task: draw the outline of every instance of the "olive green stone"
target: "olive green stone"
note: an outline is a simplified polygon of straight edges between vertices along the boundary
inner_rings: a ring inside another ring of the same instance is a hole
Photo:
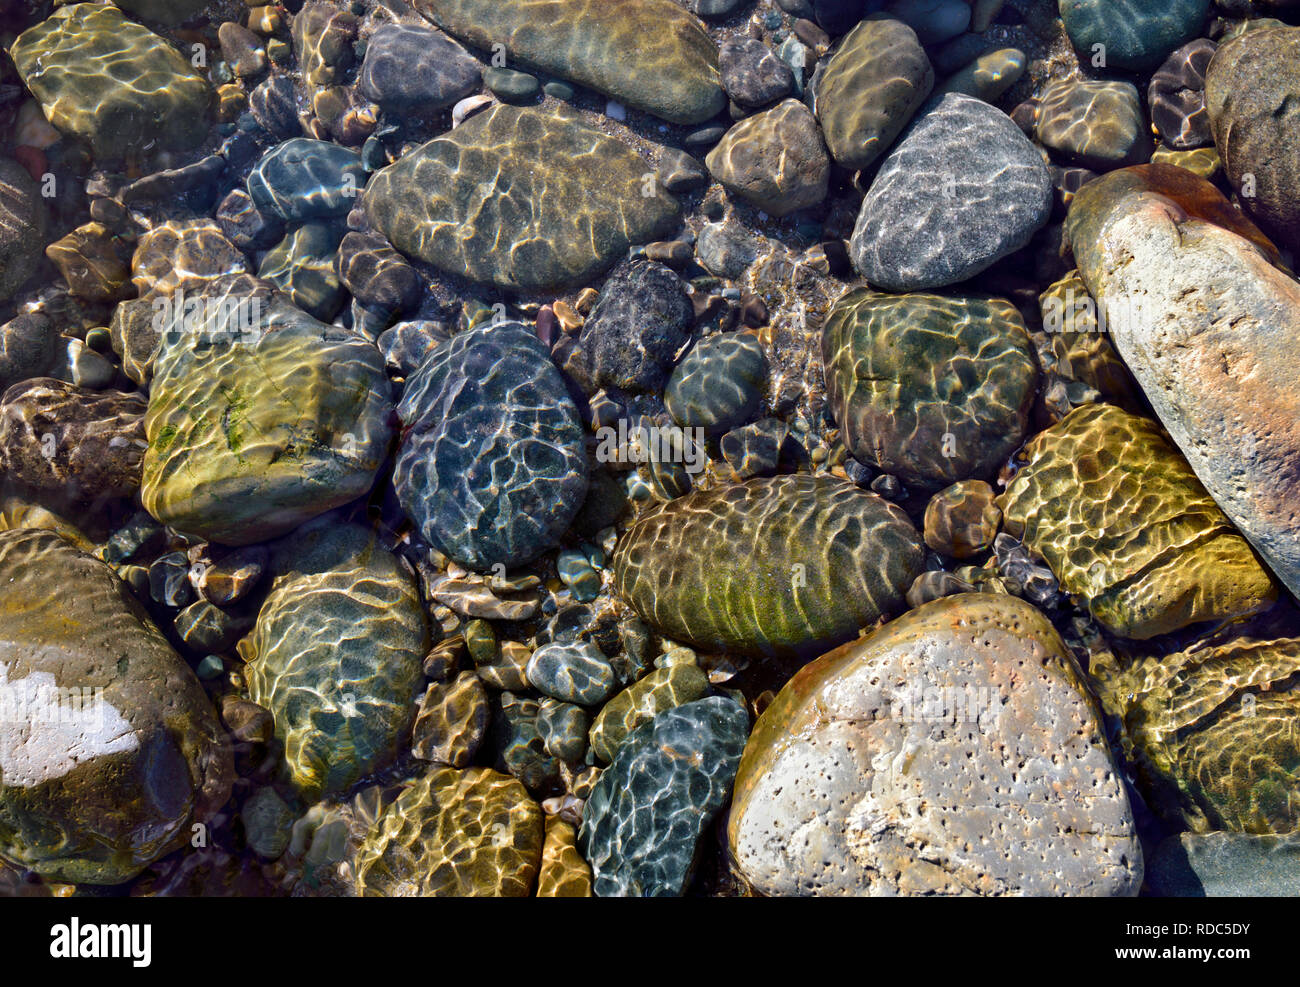
[[[621,597],[664,635],[702,649],[804,657],[851,638],[888,612],[902,609],[903,595],[921,569],[923,553],[920,536],[900,508],[850,483],[826,477],[790,475],[726,485],[680,497],[636,519],[618,546],[613,563],[615,584]]]
[[[843,167],[863,170],[887,150],[934,88],[934,71],[913,29],[898,20],[885,18],[862,20],[842,41],[825,65],[816,87],[816,112],[832,156]]]
[[[363,336],[318,322],[277,296],[252,295],[247,306],[228,309],[196,327],[166,333],[156,361],[145,425],[149,446],[143,462],[142,503],[155,519],[226,545],[249,544],[282,534],[312,517],[367,493],[388,450],[392,404],[382,356]],[[209,295],[199,301],[221,301],[221,297]]]
[[[863,287],[845,294],[831,309],[823,330],[822,348],[828,399],[852,455],[907,483],[933,490],[970,477],[989,477],[1020,444],[1025,433],[1039,375],[1031,341],[1016,307],[1003,299],[926,294],[884,295]]]
[[[193,220],[172,220],[158,225],[141,236],[132,259],[132,279],[141,297],[159,294],[170,295],[180,288],[188,290],[202,290],[206,283],[224,276],[249,271],[246,256],[229,241],[214,220],[204,218]]]
[[[651,721],[661,712],[699,699],[708,692],[709,684],[706,674],[692,664],[676,664],[652,672],[613,697],[602,709],[592,725],[588,736],[591,749],[601,762],[612,762],[623,740],[637,728]]]
[[[130,879],[153,861],[190,843],[193,824],[207,824],[229,795],[233,770],[229,745],[203,689],[124,584],[107,565],[79,551],[54,532],[24,529],[0,533],[0,734],[0,856],[55,881],[113,885]]]
[[[251,634],[239,643],[252,701],[272,712],[292,783],[309,798],[344,790],[363,776],[391,762],[412,728],[429,636],[424,611],[412,574],[365,529],[325,517],[278,542],[271,563],[275,576]]]
[[[47,120],[63,133],[88,141],[99,158],[117,158],[143,149],[153,141],[166,148],[194,148],[203,142],[212,92],[209,84],[169,42],[126,17],[115,6],[104,4],[80,3],[60,8],[48,18],[21,34],[9,50],[20,77],[40,103]]]
[[[1029,442],[1019,456],[1027,463],[1014,477],[999,500],[1006,530],[1047,562],[1065,592],[1080,596],[1096,619],[1117,635],[1144,639],[1203,621],[1232,619],[1260,612],[1273,604],[1278,591],[1249,546],[1224,515],[1156,423],[1105,404],[1080,407]]]
[[[727,101],[721,83],[717,48],[699,20],[671,0],[526,0],[417,0],[415,7],[445,31],[484,51],[495,51],[495,45],[503,45],[511,61],[577,82],[674,123],[697,125],[724,110]]]
[[[361,896],[478,897],[527,897],[531,892],[541,861],[544,836],[543,813],[519,781],[487,768],[441,769],[431,771],[405,789],[371,827],[356,857],[356,889]]]
[[[497,104],[407,154],[372,178],[361,197],[365,210],[378,230],[401,252],[468,279],[509,289],[531,291],[588,281],[624,255],[631,243],[658,239],[677,226],[678,202],[655,182],[650,164],[628,147],[582,121],[576,112],[566,107],[550,110]]]
[[[1154,806],[1171,824],[1198,832],[1222,830],[1263,834],[1292,832],[1300,823],[1300,808],[1295,797],[1300,781],[1300,738],[1294,729],[1300,710],[1300,639],[1258,640],[1242,639],[1223,645],[1139,660],[1109,681],[1101,692],[1103,703],[1123,720],[1123,747],[1134,764]]]

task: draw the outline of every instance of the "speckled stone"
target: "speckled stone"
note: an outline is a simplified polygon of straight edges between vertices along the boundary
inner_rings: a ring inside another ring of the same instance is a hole
[[[862,20],[844,39],[826,63],[815,85],[815,110],[832,157],[843,167],[863,170],[888,149],[932,91],[935,78],[933,68],[913,30],[896,19]]]
[[[652,671],[616,695],[603,707],[593,723],[589,735],[590,748],[600,761],[607,763],[613,760],[624,739],[637,728],[649,722],[661,712],[700,699],[709,689],[708,677],[696,665],[680,664]]]
[[[1034,607],[1013,597],[982,594],[955,595],[925,605],[802,668],[763,713],[750,736],[737,778],[728,829],[729,848],[744,877],[762,894],[838,896],[957,895],[1001,896],[1136,895],[1142,882],[1142,854],[1127,796],[1081,673],[1051,624]]]
[[[367,774],[392,762],[411,729],[429,636],[425,615],[412,574],[365,529],[326,517],[300,529],[277,544],[272,557],[273,582],[259,612],[253,633],[239,643],[239,655],[245,662],[250,699],[272,712],[290,779],[308,801],[345,789]]]
[[[1096,45],[1104,46],[1104,66],[1105,70],[1138,71],[1153,69],[1173,50],[1197,36],[1211,5],[1210,0],[1163,0],[1159,3],[1136,4],[1130,0],[1059,0],[1059,11],[1070,40],[1085,59],[1091,60],[1098,53]]]
[[[105,564],[77,550],[54,532],[20,528],[0,533],[0,701],[7,711],[0,723],[0,854],[8,861],[57,882],[116,884],[130,879],[158,858],[191,842],[193,823],[208,824],[229,796],[233,770],[229,748],[211,704],[195,676],[169,645],[124,583]],[[50,708],[50,688],[61,689],[56,710]]]
[[[711,697],[666,710],[628,736],[611,764],[601,775],[584,807],[578,845],[592,868],[596,896],[681,896],[690,882],[698,842],[715,815],[727,801],[744,746],[749,724],[745,709],[728,697]]]
[[[676,499],[639,517],[620,541],[613,562],[615,584],[621,597],[666,636],[705,650],[804,657],[851,638],[885,614],[899,609],[904,593],[921,568],[923,552],[919,535],[900,509],[850,483],[829,478],[793,475],[720,486]]]
[[[617,687],[617,678],[613,668],[596,645],[585,642],[569,644],[554,642],[538,648],[528,661],[526,676],[531,686],[546,695],[562,701],[588,706],[600,705]]]
[[[1218,46],[1207,38],[1198,38],[1172,53],[1153,76],[1148,88],[1148,101],[1153,125],[1164,145],[1175,150],[1186,150],[1212,145],[1213,139],[1205,98],[1206,72]]]
[[[1300,639],[1267,640],[1239,639],[1228,644],[1138,660],[1106,683],[1100,694],[1104,704],[1123,720],[1123,749],[1137,769],[1148,802],[1171,824],[1198,832],[1214,830],[1280,834],[1295,831],[1300,814],[1293,795],[1299,780],[1300,746],[1294,727],[1300,696],[1295,680],[1300,669]]]
[[[1019,312],[1009,301],[993,298],[925,294],[885,295],[863,288],[848,292],[833,305],[823,328],[822,343],[828,402],[843,432],[845,446],[855,458],[905,482],[931,491],[965,478],[990,476],[1020,444],[1025,433],[1039,375],[1032,345]]]
[[[586,282],[609,267],[633,242],[647,242],[669,234],[677,223],[679,204],[654,181],[651,165],[625,145],[587,124],[572,109],[527,108],[496,104],[408,154],[373,176],[361,200],[375,228],[403,253],[469,279],[517,291],[532,291]]]
[[[1248,213],[1257,220],[1266,232],[1294,251],[1300,251],[1300,164],[1294,152],[1300,137],[1300,35],[1300,27],[1279,27],[1249,32],[1221,46],[1210,63],[1206,76],[1205,99],[1212,130],[1228,177]]]
[[[1051,83],[1043,91],[1037,113],[1035,135],[1041,143],[1073,162],[1096,172],[1146,162],[1154,149],[1137,88],[1131,82],[1070,80]]]
[[[429,115],[449,107],[477,90],[481,83],[481,66],[462,46],[439,31],[415,25],[387,23],[380,26],[369,37],[358,81],[360,92],[388,112],[400,115]]]
[[[395,466],[393,484],[403,508],[429,542],[470,569],[485,570],[498,563],[511,567],[526,563],[557,544],[584,502],[588,469],[581,423],[549,354],[532,330],[517,322],[484,325],[457,335],[435,351],[408,382],[397,414],[406,428]]]
[[[518,781],[489,769],[476,767],[463,770],[444,768],[433,770],[407,787],[371,827],[356,855],[356,891],[363,896],[402,897],[528,897],[540,866],[544,836],[543,814]]]
[[[969,480],[954,484],[937,493],[927,505],[924,517],[924,539],[928,547],[941,554],[960,559],[966,559],[986,551],[991,547],[1001,521],[1001,511],[994,502],[995,492],[989,484],[981,480]]]
[[[948,93],[929,102],[884,161],[865,198],[850,242],[853,265],[872,285],[889,291],[906,292],[945,286],[971,277],[1024,246],[1049,219],[1052,199],[1051,178],[1039,152],[1005,114],[981,100],[959,93]]]
[[[426,692],[412,730],[412,753],[417,758],[460,768],[469,765],[484,740],[490,721],[490,709],[487,692],[478,676],[469,671],[460,673],[451,683],[431,683]]]
[[[711,433],[721,433],[749,421],[757,412],[766,391],[768,365],[762,344],[754,334],[747,332],[709,336],[699,341],[674,369],[664,394],[664,405],[679,425],[690,427],[702,427]]]
[[[545,834],[536,897],[542,898],[557,897],[589,897],[593,896],[591,868],[577,850],[577,830],[573,824],[557,816],[547,816],[545,826]]]
[[[719,46],[719,59],[722,83],[730,99],[743,108],[761,109],[790,94],[795,86],[794,76],[790,68],[773,50],[758,39],[741,37],[726,40]]]
[[[1276,599],[1276,589],[1249,547],[1154,422],[1105,404],[1081,407],[1030,441],[1019,455],[1027,464],[1016,474],[999,500],[1006,530],[1048,563],[1064,591],[1079,596],[1096,619],[1120,636],[1144,639],[1202,621],[1229,620],[1266,610]]]
[[[657,393],[662,391],[677,351],[688,341],[694,317],[691,300],[681,279],[663,264],[637,261],[615,273],[604,285],[595,306],[573,342],[560,341],[554,353],[566,372],[589,394],[604,386],[634,393]]]
[[[142,501],[153,516],[172,526],[225,544],[244,545],[279,535],[310,518],[368,492],[391,440],[389,389],[382,356],[370,342],[348,331],[320,323],[280,299],[254,295],[260,307],[230,308],[192,331],[168,332],[156,362],[145,424],[149,446],[143,464]],[[255,315],[247,342],[230,328],[247,324],[242,314]]]
[[[139,24],[129,20],[113,5],[78,3],[58,8],[50,17],[21,34],[9,50],[20,77],[40,103],[45,116],[59,131],[90,143],[97,158],[118,159],[152,141],[171,149],[200,147],[207,129],[212,92],[208,83],[170,43]]]
[[[716,46],[698,20],[671,0],[628,0],[613,6],[605,0],[417,0],[415,7],[445,31],[484,51],[491,51],[493,44],[503,44],[510,60],[576,82],[673,123],[696,124],[712,118],[725,107],[725,96],[720,83]]]
[[[276,145],[265,153],[248,176],[247,189],[253,201],[260,210],[272,213],[289,222],[301,222],[313,219],[344,216],[357,205],[367,176],[357,153],[333,143],[296,137]]]
[[[1155,165],[1115,172],[1083,187],[1072,206],[1066,227],[1082,277],[1094,297],[1103,298],[1125,318],[1111,318],[1111,337],[1166,429],[1210,494],[1292,592],[1300,591],[1300,522],[1294,508],[1297,494],[1295,464],[1300,456],[1300,367],[1284,327],[1300,323],[1300,285],[1270,262],[1278,253],[1271,243],[1209,183],[1173,166]]]
[[[34,490],[58,494],[68,502],[88,504],[133,495],[139,488],[142,458],[146,447],[144,417],[147,405],[142,395],[115,391],[93,392],[50,378],[35,378],[9,388],[0,399],[0,463],[9,476]]]
[[[829,183],[830,165],[815,118],[804,104],[794,99],[786,99],[773,108],[747,118],[728,130],[719,143],[706,157],[706,163],[713,176],[730,191],[747,200],[771,216],[782,217],[799,210],[816,206],[825,199]]]

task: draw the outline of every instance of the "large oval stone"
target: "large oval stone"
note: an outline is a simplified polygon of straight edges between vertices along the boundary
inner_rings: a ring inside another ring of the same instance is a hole
[[[192,823],[207,823],[229,797],[233,768],[230,749],[211,705],[197,679],[151,621],[127,587],[105,564],[79,551],[53,532],[21,529],[0,533],[0,702],[0,856],[55,881],[113,885],[130,879],[154,860],[189,843]]]
[[[534,332],[519,323],[499,323],[461,333],[435,350],[409,381],[397,414],[406,428],[395,466],[393,483],[402,507],[428,541],[465,566],[483,571],[498,563],[511,567],[528,562],[555,546],[583,504],[588,472],[583,429],[575,407],[548,352]]]
[[[300,529],[277,546],[271,563],[275,576],[252,633],[239,644],[239,654],[245,660],[250,699],[271,712],[292,782],[309,799],[344,790],[363,776],[393,761],[414,720],[416,696],[423,689],[422,664],[429,638],[423,607],[411,572],[366,529],[324,518]]]
[[[815,110],[831,154],[837,163],[849,169],[865,169],[888,148],[929,95],[934,86],[935,72],[913,29],[896,19],[863,19],[842,41],[816,78]]]
[[[143,462],[142,499],[146,510],[163,523],[225,544],[244,545],[274,537],[319,514],[368,492],[389,447],[392,403],[382,355],[365,337],[347,330],[322,324],[270,293],[224,295],[215,291],[191,298],[203,318],[185,316],[164,334],[155,365],[145,426],[149,446]]]
[[[1070,40],[1080,53],[1091,58],[1102,57],[1104,66],[1111,70],[1140,71],[1154,68],[1174,49],[1195,37],[1204,22],[1211,5],[1209,0],[1162,0],[1156,3],[1143,3],[1132,0],[1059,0],[1059,11]]]
[[[1214,137],[1227,174],[1245,208],[1256,218],[1268,233],[1293,250],[1300,251],[1300,156],[1295,151],[1300,142],[1300,27],[1280,27],[1248,31],[1219,48],[1210,62],[1205,80],[1205,103]]]
[[[744,746],[749,724],[747,711],[730,697],[710,697],[665,711],[627,737],[611,765],[602,772],[584,806],[578,845],[592,869],[596,896],[681,896],[690,880],[700,837],[728,798]]]
[[[362,201],[373,224],[399,251],[458,275],[512,290],[533,291],[587,281],[610,266],[635,242],[645,242],[667,234],[677,224],[678,202],[653,181],[650,165],[628,147],[582,121],[574,111],[526,108],[497,104],[411,152],[375,175],[367,185]]]
[[[636,519],[620,542],[613,563],[617,591],[641,616],[668,637],[708,650],[807,657],[852,637],[888,612],[901,610],[904,592],[920,570],[924,556],[920,536],[900,508],[845,481],[806,475],[788,475],[716,487],[678,498]]]
[[[1022,443],[1039,376],[1033,346],[1017,308],[1003,299],[922,294],[884,295],[863,287],[845,294],[831,309],[823,329],[822,344],[828,399],[851,454],[910,484],[933,490],[973,476],[988,477]]]
[[[1026,461],[999,500],[1006,530],[1047,562],[1065,592],[1080,596],[1094,617],[1117,635],[1142,639],[1204,621],[1233,619],[1266,610],[1276,600],[1276,588],[1251,550],[1155,423],[1106,404],[1082,406],[1030,441],[1019,455]]]
[[[203,142],[212,92],[209,84],[168,41],[125,17],[117,7],[106,4],[80,3],[58,8],[49,18],[23,32],[13,44],[10,53],[20,77],[40,103],[46,119],[63,133],[89,142],[98,158],[119,158],[154,141],[167,148],[195,148]]]
[[[1300,592],[1300,519],[1294,507],[1300,492],[1300,363],[1293,340],[1300,328],[1300,284],[1273,264],[1277,249],[1208,182],[1172,165],[1153,165],[1115,172],[1085,186],[1075,198],[1066,225],[1082,277],[1093,297],[1107,301],[1111,338],[1177,446],[1214,499],[1293,593]]]
[[[1111,680],[1101,694],[1104,703],[1122,719],[1124,750],[1134,763],[1152,806],[1174,826],[1200,832],[1219,830],[1256,833],[1291,833],[1300,823],[1300,810],[1295,796],[1300,780],[1300,741],[1295,726],[1300,709],[1300,691],[1296,684],[1300,666],[1300,639],[1259,640],[1241,639],[1226,644],[1140,660]]]
[[[1024,246],[1049,219],[1051,206],[1051,177],[1040,154],[1008,116],[983,101],[957,92],[931,99],[882,164],[864,200],[850,243],[853,265],[873,286],[897,292],[931,289],[966,280]]]
[[[493,51],[496,44],[504,45],[511,60],[569,79],[674,123],[695,124],[710,119],[725,108],[726,100],[721,84],[717,48],[700,22],[672,0],[625,0],[614,5],[605,0],[417,0],[415,6],[444,30],[482,50]]]
[[[760,717],[748,741],[736,781],[728,831],[730,850],[745,878],[767,895],[1136,895],[1142,880],[1142,853],[1128,799],[1080,671],[1048,620],[1026,602],[1006,595],[963,594],[927,604],[802,668]]]
[[[432,770],[405,789],[372,826],[356,855],[356,890],[361,896],[408,897],[528,897],[540,866],[544,834],[543,813],[519,781],[490,769],[477,767],[463,770],[447,768]]]

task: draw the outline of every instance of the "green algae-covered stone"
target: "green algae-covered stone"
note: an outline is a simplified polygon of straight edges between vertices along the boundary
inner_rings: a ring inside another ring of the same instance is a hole
[[[357,894],[372,897],[528,897],[540,865],[544,835],[543,812],[518,781],[489,768],[445,769],[431,771],[405,789],[374,823],[358,851],[355,870]]]
[[[662,713],[627,737],[611,765],[601,775],[584,806],[578,846],[592,868],[596,896],[681,896],[690,880],[701,835],[728,799],[748,732],[748,713],[734,699],[716,696],[679,706]]]
[[[416,7],[445,31],[482,50],[495,51],[495,44],[504,45],[509,59],[579,83],[674,123],[695,124],[710,119],[725,108],[726,98],[721,85],[717,47],[699,21],[671,0],[506,0],[417,0]]]
[[[665,710],[700,699],[708,691],[709,683],[705,673],[692,664],[676,664],[652,672],[617,694],[600,710],[589,732],[590,747],[598,759],[607,763],[612,761],[623,740],[632,732]]]
[[[901,609],[904,592],[921,569],[923,554],[920,536],[900,508],[849,483],[825,477],[790,475],[726,485],[680,497],[637,519],[618,546],[613,563],[615,583],[622,598],[666,636],[706,650],[725,650],[756,655],[807,656],[850,638],[888,612]]]
[[[361,201],[375,226],[400,252],[467,278],[513,290],[531,291],[588,281],[624,255],[629,245],[666,236],[677,223],[678,202],[646,176],[652,173],[648,162],[623,144],[582,121],[574,110],[525,108],[499,104],[477,114],[453,130],[417,148],[375,175],[367,185]]]
[[[98,157],[117,158],[142,149],[153,140],[167,148],[197,147],[204,137],[212,92],[208,84],[166,40],[127,18],[112,5],[81,3],[57,9],[50,17],[21,34],[9,50],[21,79],[40,103],[47,120],[63,133],[88,141]]]
[[[798,671],[759,718],[745,748],[727,825],[729,849],[742,874],[761,894],[838,896],[959,895],[999,896],[1135,895],[1141,885],[1142,853],[1125,787],[1106,741],[1098,711],[1073,658],[1046,616],[1016,597],[968,592],[927,603],[861,639],[829,653]]]
[[[1290,833],[1300,825],[1300,740],[1295,727],[1300,711],[1300,639],[1258,640],[1241,639],[1224,645],[1140,660],[1110,680],[1101,692],[1103,703],[1123,720],[1123,746],[1134,764],[1155,808],[1172,824],[1199,832],[1218,830],[1255,833]]]
[[[363,527],[337,523],[331,516],[300,529],[277,545],[271,565],[276,574],[251,635],[240,642],[239,651],[246,664],[250,699],[273,713],[276,737],[282,741],[290,779],[309,798],[340,791],[392,760],[411,729],[429,638],[425,615],[412,574]]]
[[[1039,375],[1031,341],[1016,307],[1003,299],[925,294],[884,295],[862,287],[846,294],[833,307],[823,328],[822,347],[829,401],[850,453],[907,483],[933,490],[970,477],[989,477],[1022,442]]]
[[[815,109],[832,156],[843,168],[865,169],[887,149],[933,90],[935,73],[913,29],[897,19],[882,18],[862,20],[843,40],[825,64],[816,86]]]
[[[1094,617],[1117,635],[1144,639],[1202,621],[1232,619],[1260,612],[1276,601],[1276,589],[1249,546],[1224,515],[1156,423],[1105,404],[1080,407],[1028,443],[1020,455],[1027,463],[1015,476],[1000,499],[1005,529],[1048,563],[1064,591],[1082,597]]]
[[[374,345],[358,334],[319,322],[275,296],[264,292],[247,296],[212,294],[192,298],[212,319],[165,334],[155,364],[145,425],[149,447],[143,460],[142,503],[155,518],[178,529],[225,544],[244,545],[274,537],[369,490],[388,449],[392,403],[382,355]]]
[[[229,795],[233,770],[230,750],[212,707],[193,673],[173,650],[122,581],[105,564],[81,552],[53,532],[23,529],[0,533],[0,787],[0,856],[54,881],[113,885],[130,879],[159,857],[190,844],[193,823],[207,824]]]

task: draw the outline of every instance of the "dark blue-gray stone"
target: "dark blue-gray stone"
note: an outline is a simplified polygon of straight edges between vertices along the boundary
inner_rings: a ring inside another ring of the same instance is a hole
[[[1197,35],[1209,11],[1211,0],[1064,0],[1059,0],[1059,11],[1071,41],[1087,61],[1094,57],[1094,45],[1105,45],[1104,69],[1136,71],[1155,68],[1166,55]]]
[[[387,111],[396,114],[431,114],[450,106],[478,89],[481,83],[481,68],[477,60],[455,41],[438,31],[418,26],[391,23],[382,25],[370,36],[358,81],[361,93]]]
[[[728,799],[748,733],[748,714],[737,702],[727,697],[710,697],[667,710],[633,732],[621,744],[611,765],[602,773],[584,808],[578,846],[592,867],[597,896],[680,896],[689,882],[700,836]]]
[[[672,373],[665,392],[665,406],[676,422],[685,427],[703,427],[710,432],[718,433],[746,423],[758,409],[767,383],[768,366],[762,344],[751,332],[709,336],[697,343]]]
[[[852,263],[872,286],[894,292],[912,292],[954,284],[974,276],[1025,245],[1049,219],[1052,201],[1051,177],[1040,153],[1008,116],[980,99],[950,92],[928,102],[883,163],[864,200],[851,241]]]
[[[247,182],[248,191],[258,209],[271,212],[288,222],[302,222],[311,219],[346,215],[356,203],[367,176],[358,153],[335,144],[304,138],[294,138],[278,145],[266,153],[250,173]]]
[[[616,673],[599,648],[588,642],[565,644],[556,642],[542,646],[535,651],[528,662],[525,674],[529,684],[544,694],[559,700],[587,706],[598,705],[610,696],[618,686]]]
[[[589,472],[579,414],[545,346],[530,329],[517,322],[506,322],[465,331],[436,349],[409,381],[397,413],[406,430],[395,464],[394,487],[403,508],[427,541],[461,564],[483,572],[499,562],[509,567],[525,564],[556,545],[584,502]]]
[[[505,691],[492,700],[491,748],[498,752],[494,764],[496,770],[512,775],[532,791],[542,789],[559,778],[559,761],[546,750],[545,740],[539,729],[540,704],[537,700],[524,697]]]
[[[557,758],[570,763],[580,762],[586,754],[588,743],[588,734],[591,724],[591,715],[580,706],[551,698],[541,701],[536,723],[538,731],[543,740],[546,751]]]

